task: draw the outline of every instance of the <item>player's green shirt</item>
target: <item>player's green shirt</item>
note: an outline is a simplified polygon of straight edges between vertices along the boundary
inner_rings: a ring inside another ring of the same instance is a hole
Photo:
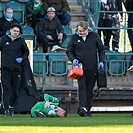
[[[32,117],[36,117],[35,113],[34,112],[36,111],[44,113],[46,115],[48,115],[51,110],[54,110],[54,112],[57,112],[58,108],[57,104],[58,106],[59,104],[59,100],[55,97],[52,96],[48,94],[44,94],[44,101],[36,103],[33,107],[32,106],[31,113]],[[51,102],[50,107],[45,108],[45,105],[46,101]]]

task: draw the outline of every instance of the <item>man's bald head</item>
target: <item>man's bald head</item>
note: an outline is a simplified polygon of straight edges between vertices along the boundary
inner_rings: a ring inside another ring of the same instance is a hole
[[[11,8],[7,8],[5,12],[5,17],[8,19],[12,19],[13,15],[13,9]]]
[[[6,14],[7,13],[13,14],[13,9],[11,8],[7,8],[6,10]]]

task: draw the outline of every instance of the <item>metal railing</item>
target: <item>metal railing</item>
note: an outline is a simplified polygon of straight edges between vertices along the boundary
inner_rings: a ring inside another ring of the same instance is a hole
[[[129,52],[130,53],[106,53],[105,72],[106,71],[108,82],[108,87],[119,87],[123,88],[125,87],[132,88],[133,80],[133,72],[127,70],[132,64],[132,59],[131,59],[133,55],[133,54]]]
[[[35,77],[37,86],[43,90],[44,92],[45,88],[45,84],[47,86],[51,86],[53,85],[55,87],[61,85],[69,85],[74,86],[73,82],[70,83],[70,81],[67,76],[68,71],[71,69],[72,69],[72,64],[68,65],[68,60],[66,59],[56,59],[48,60],[46,59],[41,61],[36,59],[33,64],[34,64],[33,68],[34,68],[33,72]],[[129,52],[130,53],[125,53],[109,52],[111,53],[106,53],[106,61],[104,65],[105,72],[106,70],[108,84],[107,87],[119,87],[132,88],[133,80],[133,72],[126,70],[131,66],[132,62],[131,58],[133,54]],[[62,56],[61,54],[60,56]],[[35,66],[36,65],[38,66]]]
[[[63,53],[46,53],[34,52],[33,65],[33,72],[35,79],[36,84],[38,89],[40,90],[40,87],[43,91],[45,90],[45,86],[52,86],[67,84],[68,82],[67,74],[68,72],[68,67],[67,62],[68,62],[65,56],[67,56]]]

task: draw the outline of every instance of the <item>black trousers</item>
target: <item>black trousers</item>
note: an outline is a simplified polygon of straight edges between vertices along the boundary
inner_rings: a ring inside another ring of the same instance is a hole
[[[2,91],[2,97],[3,105],[5,110],[8,110],[9,106],[14,106],[15,103],[18,95],[18,90],[20,82],[21,76],[21,69],[16,70],[12,71],[9,69],[2,69],[1,74]]]
[[[78,85],[79,91],[78,89],[79,101],[79,109],[83,107],[85,107],[89,112],[92,106],[93,96],[93,90],[96,80],[97,75],[95,70],[93,71],[85,71],[84,69],[83,76],[78,79]]]
[[[117,50],[118,52],[119,48],[119,44],[120,34],[120,25],[119,16],[118,17],[117,13],[115,17],[112,17],[112,35],[113,35],[112,42],[112,50],[115,51]],[[114,28],[119,28],[119,29],[113,29]]]
[[[59,45],[62,45],[58,43],[58,36],[52,36],[54,40],[52,41],[48,40],[48,38],[44,35],[40,36],[39,35],[37,39],[39,43],[41,46],[42,44],[43,50],[44,51],[42,52],[47,53],[48,49],[48,43],[51,42],[57,42],[57,45],[61,46]],[[63,34],[63,38],[62,41],[63,43],[66,38],[68,36],[65,34]]]
[[[98,33],[100,36],[101,38],[101,33],[103,30],[104,41],[104,45],[109,47],[110,37],[111,39],[112,30],[110,29],[98,29]],[[100,18],[98,23],[98,27],[103,28],[101,27],[110,28],[112,27],[112,20],[108,18],[102,19],[104,18]]]

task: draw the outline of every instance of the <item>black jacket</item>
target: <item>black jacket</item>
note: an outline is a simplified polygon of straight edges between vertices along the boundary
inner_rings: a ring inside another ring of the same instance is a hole
[[[122,4],[121,0],[115,0],[115,4],[114,5],[112,1],[114,0],[108,0],[108,2],[107,2],[110,8],[109,12],[110,11],[123,11],[122,8]],[[121,17],[123,16],[123,13],[120,13]],[[117,12],[113,13],[116,14],[117,14]],[[110,3],[110,1],[111,1],[111,2]]]
[[[58,18],[54,17],[51,21],[49,20],[47,15],[46,14],[45,18],[42,19],[39,23],[37,27],[37,34],[38,36],[42,36],[51,35],[52,37],[56,37],[57,35],[57,30],[59,34],[60,33],[64,33],[64,32],[63,28]]]
[[[77,34],[72,35],[72,36],[68,44],[67,52],[66,53],[71,62],[75,59],[78,59],[83,65],[83,69],[86,70],[96,70],[97,68],[97,61],[98,63],[97,55],[97,51],[98,49],[99,58],[99,62],[103,62],[104,64],[105,60],[105,49],[103,44],[98,34],[94,32],[89,32],[87,36],[85,42],[82,38],[82,37]]]
[[[18,69],[22,68],[21,67],[21,64],[23,63],[17,63],[16,58],[21,57],[24,59],[26,59],[28,57],[29,51],[24,39],[25,38],[23,38],[20,36],[13,41],[11,39],[8,35],[6,35],[0,38],[0,43],[1,59],[1,67],[3,68],[7,68],[11,70]]]
[[[122,7],[122,3],[121,0],[114,0],[116,1],[112,0],[107,0],[107,4],[106,4],[103,2],[101,2],[101,11],[105,11],[107,12],[101,12],[100,14],[100,18],[103,18],[108,17],[109,14],[113,14],[111,15],[116,14],[118,13],[115,11],[123,11]],[[114,13],[112,12],[113,13],[108,13],[107,11],[114,11]],[[121,17],[123,16],[123,13],[120,13]],[[109,7],[109,10],[107,10],[107,7]],[[113,1],[114,1],[114,2],[113,3]],[[115,3],[115,4],[114,5],[114,3]]]
[[[65,13],[70,10],[69,5],[67,1],[68,0],[43,0],[44,5],[42,6],[44,6],[44,10],[47,11],[47,8],[50,7],[54,7],[56,11],[63,11],[61,12]]]
[[[13,20],[9,22],[9,21],[6,20],[5,16],[4,16],[0,18],[0,37],[6,34],[6,33],[10,28],[10,26],[14,23],[19,23],[14,17]]]
[[[25,59],[24,63],[23,61],[22,69],[21,80],[19,89],[18,94],[18,98],[14,107],[14,111],[18,113],[18,112],[25,113],[23,112],[27,112],[29,113],[31,109],[38,100],[40,100],[40,96],[38,94],[37,89],[34,78],[32,71],[30,67],[30,63],[29,63],[28,59]]]

